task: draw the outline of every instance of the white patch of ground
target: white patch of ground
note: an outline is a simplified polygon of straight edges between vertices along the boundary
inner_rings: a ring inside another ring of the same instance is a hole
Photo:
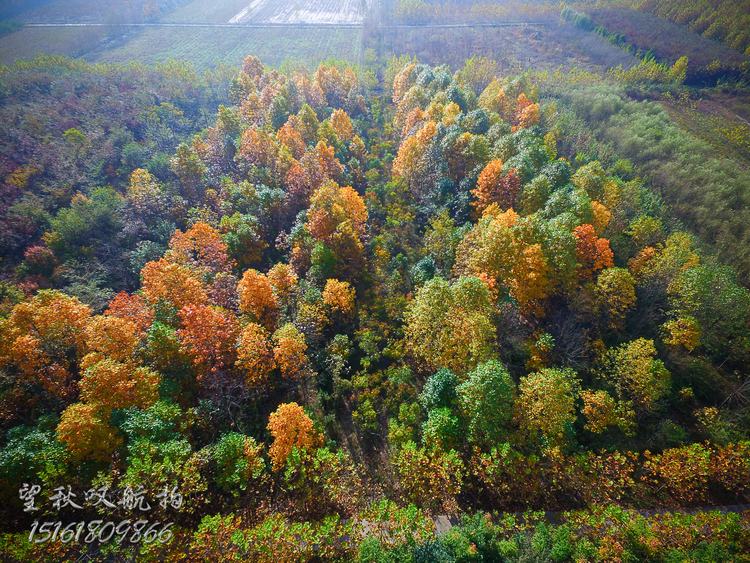
[[[254,0],[254,1],[228,21],[229,24],[246,23],[251,18],[260,5],[267,3],[270,0]]]
[[[364,17],[362,0],[295,0],[280,2],[276,0],[254,0],[252,3],[232,18],[228,23],[315,24],[358,24],[362,22]],[[368,6],[372,0],[368,0]]]
[[[231,24],[239,23],[244,17],[247,13],[249,9],[250,8],[246,7],[236,15],[227,22]]]
[[[305,23],[329,24],[344,23],[361,23],[363,17],[359,14],[353,13],[329,12],[323,11],[312,12],[307,10],[298,10],[287,13],[276,15],[268,19],[269,23],[288,23],[292,24]]]

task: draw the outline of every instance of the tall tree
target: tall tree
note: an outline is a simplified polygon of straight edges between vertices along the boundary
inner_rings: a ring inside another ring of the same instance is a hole
[[[463,376],[480,362],[486,361],[491,357],[495,330],[490,318],[493,310],[489,291],[486,284],[476,277],[461,277],[452,285],[441,278],[434,278],[421,287],[407,308],[405,333],[407,346],[430,369],[448,368]]]
[[[532,437],[542,438],[542,444],[549,448],[563,447],[569,444],[572,427],[575,417],[575,403],[580,391],[580,385],[575,372],[569,369],[546,368],[522,378],[519,385],[519,395],[517,401],[522,427],[528,431]]]
[[[182,327],[177,332],[184,351],[200,371],[199,378],[207,371],[215,372],[233,366],[236,358],[236,344],[239,333],[239,323],[232,313],[223,309],[200,304],[195,305],[187,305],[179,311]]]
[[[268,428],[274,440],[269,449],[269,456],[273,464],[274,470],[278,470],[286,464],[287,458],[292,451],[293,447],[303,452],[322,444],[322,438],[318,432],[314,430],[312,420],[296,402],[282,404],[270,415]]]
[[[506,210],[515,206],[516,198],[521,188],[520,179],[516,170],[512,169],[503,175],[503,164],[501,160],[495,159],[488,164],[479,175],[477,187],[471,192],[477,199],[472,204],[476,207],[478,212],[482,212],[492,203],[498,204],[501,209]]]
[[[636,413],[645,414],[656,410],[660,400],[669,392],[671,380],[670,373],[665,367],[662,361],[656,358],[657,354],[653,341],[640,338],[608,351],[603,359],[600,371],[600,376],[615,388],[620,399],[632,401]]]
[[[253,269],[249,269],[244,274],[238,285],[240,301],[239,306],[241,311],[247,313],[257,322],[262,325],[268,330],[272,330],[276,323],[278,303],[271,284],[265,275]]]
[[[471,444],[481,447],[490,448],[507,439],[513,417],[513,408],[516,391],[515,383],[502,363],[496,360],[492,360],[479,365],[469,373],[467,379],[457,387],[462,413],[467,422],[467,438]]]
[[[275,366],[274,352],[271,343],[269,334],[261,325],[254,323],[248,323],[243,329],[237,342],[237,359],[236,364],[244,373],[249,387],[258,387],[267,381],[271,372]]]

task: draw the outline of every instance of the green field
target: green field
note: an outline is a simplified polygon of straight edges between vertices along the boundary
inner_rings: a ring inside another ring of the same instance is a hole
[[[10,65],[18,58],[26,60],[31,59],[38,53],[51,53],[62,54],[72,57],[79,57],[90,51],[100,44],[106,37],[108,33],[107,28],[72,28],[26,28],[0,39],[0,64]]]
[[[172,58],[190,61],[199,70],[212,69],[218,60],[238,66],[249,53],[258,56],[266,65],[277,66],[288,57],[305,61],[316,61],[330,57],[346,58],[353,60],[358,57],[360,42],[360,29],[238,29],[216,28],[155,28],[136,32],[120,45],[84,57],[92,62],[126,63],[135,59],[149,65]]]
[[[135,60],[149,64],[174,58],[189,61],[199,70],[213,68],[218,60],[237,65],[249,54],[259,56],[266,64],[277,66],[288,57],[309,62],[314,62],[331,57],[359,60],[363,35],[361,29],[299,29],[156,28],[136,29],[87,27],[51,28],[27,28],[0,39],[0,64],[11,65],[16,59],[29,60],[39,53],[61,54],[76,58],[81,57],[93,62],[125,63]],[[166,23],[225,23],[247,6],[249,0],[217,0],[209,4],[202,0],[196,0],[161,16],[160,21]],[[50,18],[41,17],[58,5],[46,6],[41,15],[34,13],[37,22]],[[51,19],[59,21],[70,19],[63,16]]]
[[[160,20],[166,22],[189,22],[212,23],[226,23],[234,16],[249,4],[251,0],[216,0],[208,5],[204,0],[196,0],[188,4],[162,16]]]

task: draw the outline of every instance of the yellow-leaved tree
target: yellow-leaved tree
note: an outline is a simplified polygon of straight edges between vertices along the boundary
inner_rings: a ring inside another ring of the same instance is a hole
[[[533,437],[540,438],[546,448],[564,448],[569,442],[569,437],[572,433],[572,425],[575,420],[575,403],[580,391],[580,385],[575,372],[569,369],[546,368],[522,378],[519,385],[519,393],[517,405],[522,427]]]
[[[490,318],[493,310],[490,292],[486,284],[477,277],[463,276],[453,284],[441,278],[434,278],[421,287],[408,306],[406,313],[407,324],[405,331],[407,346],[430,370],[448,368],[461,376],[491,357],[495,330]]]
[[[457,250],[455,271],[465,275],[487,275],[490,279],[500,282],[510,296],[516,299],[523,310],[531,311],[539,315],[543,313],[539,301],[547,296],[551,286],[548,277],[548,265],[540,244],[535,243],[528,222],[511,209],[504,212],[495,203],[485,209],[482,218],[464,238]]]
[[[270,414],[268,428],[274,440],[269,449],[269,456],[273,464],[274,471],[282,468],[286,463],[287,457],[295,447],[301,451],[307,451],[322,444],[322,437],[313,427],[313,422],[300,405],[295,402],[281,404],[276,411]]]
[[[239,307],[241,311],[249,314],[251,318],[269,330],[273,330],[276,322],[277,312],[277,299],[270,281],[265,275],[253,269],[249,269],[244,274],[238,285],[239,295]]]

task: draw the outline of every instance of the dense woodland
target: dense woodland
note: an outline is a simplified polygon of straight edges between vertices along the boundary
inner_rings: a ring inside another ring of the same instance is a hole
[[[0,72],[0,501],[5,508],[0,550],[11,561],[278,561],[443,562],[514,561],[749,561],[748,514],[649,515],[646,510],[750,503],[750,325],[749,178],[741,138],[726,144],[680,129],[660,103],[689,108],[688,57],[660,63],[650,54],[630,69],[615,68],[604,77],[580,71],[499,73],[496,62],[475,56],[458,67],[430,66],[406,56],[367,66],[328,60],[312,71],[300,63],[273,70],[249,55],[240,70],[222,65],[200,77],[187,63],[96,65],[48,55]],[[121,521],[134,516],[122,506],[53,509],[52,491],[70,486],[82,503],[85,491],[105,487],[114,494],[144,486],[155,509],[148,518],[174,524],[168,541],[28,542],[34,521]],[[38,512],[25,512],[20,489],[39,484]],[[461,523],[438,538],[431,517],[452,514]],[[179,490],[183,505],[156,508],[158,491]],[[579,26],[581,12],[569,11],[562,19]],[[543,511],[561,512],[552,524]]]

